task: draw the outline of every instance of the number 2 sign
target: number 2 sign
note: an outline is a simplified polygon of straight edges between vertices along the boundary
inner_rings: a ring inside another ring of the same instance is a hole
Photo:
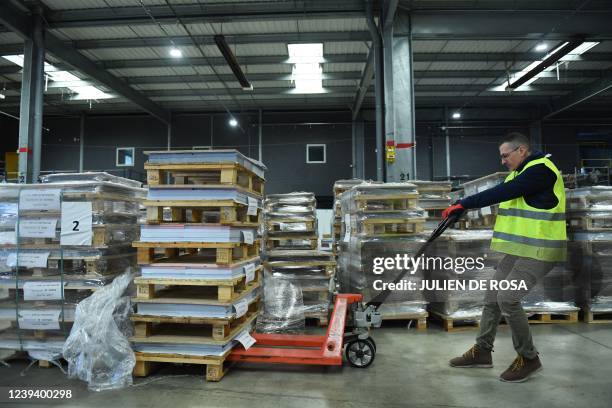
[[[60,245],[73,245],[77,246],[88,245],[92,245],[93,232],[92,231],[92,202],[63,202],[61,206],[61,228]]]

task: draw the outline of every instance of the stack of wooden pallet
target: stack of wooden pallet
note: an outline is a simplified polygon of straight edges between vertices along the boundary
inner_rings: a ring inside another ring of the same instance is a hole
[[[280,280],[294,285],[302,292],[303,307],[298,303],[297,307],[301,307],[304,313],[304,317],[315,319],[319,325],[327,325],[331,300],[331,293],[334,289],[335,261],[332,253],[317,250],[318,244],[318,234],[316,212],[316,200],[313,193],[299,192],[295,193],[268,195],[265,202],[265,222],[266,260],[265,264],[266,278],[266,283],[273,280]],[[281,325],[277,328],[273,326],[261,329],[265,331],[286,331]]]
[[[45,176],[42,184],[0,184],[0,286],[8,290],[8,298],[0,301],[0,318],[9,328],[0,332],[0,348],[26,351],[45,365],[61,356],[61,350],[73,324],[77,304],[97,289],[110,283],[117,276],[136,264],[136,254],[130,243],[139,236],[137,222],[139,203],[146,192],[139,187],[140,183],[102,173],[82,173],[78,174],[60,174]]]
[[[466,229],[491,229],[494,225],[498,209],[498,205],[491,205],[493,206],[484,207],[480,209],[468,211],[464,217],[456,224],[459,228]],[[473,195],[496,186],[504,181],[509,172],[497,172],[490,175],[486,176],[461,184],[460,186],[463,190],[462,196],[465,197]]]
[[[244,156],[235,150],[212,150],[208,151],[173,151],[147,152],[149,158],[146,164],[148,187],[148,196],[144,203],[147,208],[147,224],[142,226],[141,239],[133,244],[138,250],[138,262],[141,266],[141,276],[135,279],[138,294],[134,300],[137,311],[132,318],[135,323],[135,336],[131,339],[136,355],[135,376],[147,376],[156,362],[206,364],[206,380],[219,381],[226,371],[225,358],[239,341],[247,348],[252,340],[250,336],[259,308],[261,273],[259,242],[256,237],[261,218],[265,166]]]
[[[340,290],[345,293],[362,293],[367,301],[374,297],[380,291],[374,287],[375,281],[392,282],[402,271],[396,267],[386,268],[383,274],[373,274],[375,258],[391,258],[414,255],[424,242],[423,232],[425,221],[424,211],[418,207],[418,193],[415,185],[408,183],[363,183],[344,192],[340,198],[342,215],[342,238],[338,260]],[[415,320],[418,328],[426,328],[426,304],[421,289],[417,290],[394,291],[380,310],[384,319]],[[418,289],[423,275],[421,270],[413,274],[407,274],[405,280],[412,282]]]
[[[425,210],[426,221],[425,228],[429,230],[434,229],[442,219],[442,213],[451,203],[450,195],[451,189],[451,182],[415,181],[410,181],[411,183],[416,185],[419,194],[418,205],[421,208]]]
[[[580,288],[577,300],[583,309],[584,320],[589,323],[612,323],[612,186],[594,186],[567,190],[567,219],[571,264],[578,277]]]

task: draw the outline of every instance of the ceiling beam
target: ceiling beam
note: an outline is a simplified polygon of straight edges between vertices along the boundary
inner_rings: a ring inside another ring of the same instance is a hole
[[[156,59],[112,60],[99,61],[98,64],[107,69],[134,68],[146,68],[184,66],[207,66],[210,64],[214,66],[222,66],[226,64],[224,58],[220,57],[210,57],[208,58],[179,58]],[[288,63],[289,55],[271,55],[269,56],[237,56],[238,62],[242,65],[271,65]],[[324,57],[326,63],[365,63],[366,61],[364,54],[331,54]]]
[[[552,101],[548,107],[548,111],[542,119],[548,119],[555,115],[586,101],[591,98],[609,90],[612,89],[612,74],[608,74],[607,76],[585,87],[578,89],[571,94]]]
[[[242,35],[225,35],[226,40],[230,45],[242,44],[265,43],[304,43],[327,42],[366,41],[370,39],[369,33],[365,31],[333,31],[335,32],[275,33],[265,33]],[[150,37],[115,39],[74,40],[70,42],[76,49],[128,48],[141,47],[170,47],[170,37],[163,37]],[[193,36],[172,36],[171,38],[176,46],[194,46],[194,41],[199,45],[215,45],[214,35],[195,35]]]
[[[115,92],[123,96],[157,118],[166,123],[170,121],[170,114],[159,106],[136,91],[124,82],[108,72],[101,69],[83,55],[68,46],[52,34],[46,32],[45,39],[45,49],[56,57],[105,86],[109,88],[111,92]],[[12,30],[24,39],[31,39],[32,35],[31,28],[33,25],[29,16],[7,2],[0,2],[0,22]]]
[[[371,84],[374,77],[375,71],[375,66],[374,49],[375,48],[371,47],[368,54],[368,58],[365,66],[361,75],[360,81],[358,85],[356,94],[353,101],[351,110],[352,112],[352,120],[356,120],[357,117],[366,94]]]
[[[482,11],[478,10],[472,11],[423,11],[419,10],[411,12],[412,39],[543,39],[565,39],[577,34],[584,35],[588,40],[607,39],[612,39],[612,9],[607,10],[575,12],[575,10],[561,11]]]
[[[281,20],[318,18],[343,18],[363,15],[364,5],[363,0],[309,0],[305,1],[275,2],[271,7],[270,2],[253,1],[231,4],[174,4],[172,8],[166,5],[151,5],[146,8],[159,23],[175,23],[178,15],[183,23],[212,23]],[[129,7],[76,9],[70,10],[51,10],[46,13],[46,18],[51,28],[59,28],[128,25],[146,25],[152,23],[150,18],[140,6]]]

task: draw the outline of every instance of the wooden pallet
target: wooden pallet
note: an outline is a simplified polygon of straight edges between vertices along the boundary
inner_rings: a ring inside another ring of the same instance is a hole
[[[336,261],[319,261],[315,260],[311,261],[303,261],[305,262],[299,261],[268,261],[264,262],[264,267],[269,270],[283,269],[286,268],[298,268],[302,267],[306,269],[318,268],[324,271],[325,276],[330,277],[334,275],[336,271]],[[330,253],[330,255],[334,255]]]
[[[485,215],[478,218],[472,219],[461,219],[456,223],[456,227],[463,230],[470,229],[489,229],[493,227],[495,223],[496,216],[492,214],[488,214],[490,215]]]
[[[603,312],[593,311],[588,307],[583,307],[583,321],[590,324],[612,324],[612,312]]]
[[[383,322],[386,321],[413,321],[416,329],[419,330],[427,330],[427,319],[429,315],[426,311],[423,313],[401,313],[390,315],[385,315],[383,312],[382,318]]]
[[[434,319],[431,320],[435,320],[441,322],[443,330],[449,332],[455,332],[462,331],[479,329],[480,325],[480,316],[476,318],[472,319],[461,318],[457,318],[434,311],[430,311],[428,315]]]
[[[418,194],[414,193],[408,193],[404,194],[373,195],[367,194],[360,195],[355,197],[356,211],[365,211],[375,213],[393,212],[410,210],[418,207]]]
[[[571,230],[601,231],[607,231],[612,230],[612,216],[606,216],[596,217],[586,216],[578,217],[570,216],[567,221],[568,227]]]
[[[314,237],[313,239],[312,235],[296,235],[289,237],[285,236],[281,237],[275,236],[268,236],[266,240],[266,249],[271,250],[280,249],[284,247],[297,247],[301,249],[313,250],[317,249],[318,245],[318,238]],[[294,243],[289,244],[287,241],[305,241],[297,245]]]
[[[557,324],[574,323],[578,323],[578,317],[579,313],[578,311],[560,312],[542,312],[536,311],[536,312],[525,310],[527,314],[529,323],[532,324]]]
[[[228,350],[223,356],[194,356],[175,354],[149,353],[139,352],[135,352],[136,362],[133,372],[134,377],[146,377],[153,373],[160,363],[183,364],[197,364],[206,366],[205,375],[206,381],[211,381],[213,382],[220,381],[229,369],[229,362],[226,362],[226,358],[232,350]]]
[[[277,219],[271,220],[269,219],[265,222],[268,233],[286,233],[295,232],[290,230],[286,229],[285,225],[296,226],[298,225],[302,228],[298,231],[294,231],[301,233],[311,233],[316,232],[316,220],[301,220],[281,219]]]
[[[134,321],[135,332],[130,341],[141,343],[146,343],[151,341],[172,343],[177,342],[184,344],[190,343],[203,344],[225,344],[241,331],[254,322],[257,317],[260,302],[258,297],[250,303],[248,313],[238,319],[217,319],[207,318],[173,317],[134,315],[130,318]]]
[[[591,207],[598,204],[603,202],[612,200],[612,193],[608,193],[610,194],[605,194],[589,196],[573,197],[568,197],[566,204],[568,210],[578,210],[587,211]]]
[[[411,235],[423,232],[425,224],[425,218],[400,219],[394,218],[371,218],[360,221],[360,226],[358,234],[363,234],[369,236],[390,236]]]
[[[165,303],[208,304],[227,304],[239,300],[251,291],[259,286],[262,279],[262,268],[261,266],[255,270],[255,279],[247,284],[245,276],[229,280],[180,279],[162,278],[144,278],[140,277],[133,279],[137,289],[137,295],[134,299],[135,302],[142,302],[149,301],[153,303],[158,303],[163,301],[159,299],[168,299]],[[156,285],[163,285],[167,288],[160,289],[156,289]]]
[[[94,248],[104,248],[117,243],[114,239],[114,235],[117,231],[126,232],[126,231],[131,232],[137,237],[138,225],[134,224],[128,227],[124,225],[106,224],[108,225],[92,225],[92,240],[91,245],[83,246],[89,249]],[[19,247],[22,249],[60,249],[60,240],[59,229],[55,238],[30,238],[24,237],[20,238],[20,243]],[[0,248],[4,248],[17,247],[13,244],[7,245],[0,245]],[[120,241],[119,244],[127,243],[132,239],[125,241]]]
[[[235,202],[231,200],[203,200],[199,201],[193,200],[146,200],[142,203],[147,207],[147,224],[174,223],[219,223],[223,225],[246,226],[258,226],[261,220],[262,211],[259,208],[256,215],[248,215],[248,206],[244,204]],[[164,207],[170,207],[171,220],[164,220]]]
[[[237,163],[205,163],[195,164],[191,163],[173,164],[155,164],[145,163],[144,167],[147,172],[147,182],[148,186],[166,186],[170,185],[195,187],[200,186],[238,186],[244,188],[250,192],[261,195],[264,195],[264,179]],[[168,174],[170,177],[170,184],[166,183]]]
[[[156,263],[155,262],[161,260],[167,261],[173,258],[177,258],[183,253],[194,253],[198,251],[215,256],[215,263],[225,265],[246,260],[259,255],[259,241],[255,241],[253,244],[237,243],[213,243],[191,242],[148,242],[136,241],[132,245],[137,248],[137,261],[139,265]],[[156,256],[156,249],[163,250],[165,254],[160,258]]]

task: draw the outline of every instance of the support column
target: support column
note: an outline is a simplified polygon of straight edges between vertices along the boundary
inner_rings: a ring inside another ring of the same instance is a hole
[[[213,149],[214,149],[213,139],[214,125],[214,114],[211,114],[210,117],[210,148]]]
[[[542,151],[542,122],[538,120],[531,123],[529,127],[529,137],[532,149],[533,150],[537,150]]]
[[[259,109],[258,131],[258,159],[261,163],[262,161],[262,147],[263,127],[263,122],[262,124],[263,114],[262,109]]]
[[[446,106],[444,109],[444,117],[445,125],[444,129],[445,137],[445,143],[446,165],[446,171],[447,179],[449,182],[451,178],[451,174],[450,151],[450,142],[448,124],[448,109]]]
[[[84,169],[84,154],[85,132],[85,114],[81,114],[80,117],[80,121],[79,144],[79,172],[83,173]]]
[[[43,21],[40,13],[36,13],[33,17],[34,24],[32,28],[32,40],[26,39],[24,45],[24,62],[20,106],[19,146],[18,150],[19,156],[18,183],[37,182],[40,172],[41,143],[42,135],[43,96],[44,82],[44,38]]]
[[[393,143],[396,148],[395,163],[386,163],[386,182],[400,182],[416,178],[415,137],[415,123],[414,96],[412,64],[412,48],[410,32],[410,18],[408,13],[398,9],[392,25],[386,24],[383,34],[385,117],[385,144]]]
[[[382,41],[379,31],[374,21],[372,0],[366,0],[366,21],[372,37],[372,46],[374,49],[374,64],[375,100],[375,115],[376,137],[375,151],[376,157],[376,181],[384,181],[384,171],[385,163],[384,158],[385,154],[384,139],[384,120],[383,116],[384,108],[383,104],[384,80]]]
[[[364,129],[365,125],[363,121],[352,121],[352,177],[354,178],[365,179],[364,154],[364,144],[365,140],[364,135]]]

